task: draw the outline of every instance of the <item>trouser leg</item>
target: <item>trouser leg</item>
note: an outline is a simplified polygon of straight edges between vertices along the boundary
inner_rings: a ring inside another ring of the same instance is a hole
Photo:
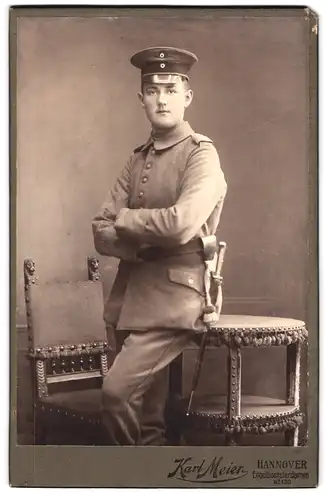
[[[140,422],[141,427],[139,444],[144,446],[149,445],[164,445],[165,441],[166,426],[165,423],[165,409],[167,397],[167,392],[168,386],[167,382],[168,376],[168,369],[166,367],[154,375],[154,379],[148,391],[144,394]]]
[[[142,444],[142,418],[144,399],[145,395],[155,382],[156,378],[171,362],[177,356],[184,350],[190,339],[190,332],[160,331],[146,332],[131,332],[125,339],[124,343],[113,364],[103,382],[103,421],[106,428],[109,444],[115,445],[129,445]],[[148,417],[148,425],[151,429],[150,421],[152,418]]]
[[[153,375],[153,380],[148,390],[144,393],[140,418],[140,436],[139,445],[160,445],[164,444],[166,427],[165,422],[165,409],[168,387],[168,366]],[[121,350],[125,340],[129,336],[130,332],[122,331],[115,331],[116,353],[117,356]]]

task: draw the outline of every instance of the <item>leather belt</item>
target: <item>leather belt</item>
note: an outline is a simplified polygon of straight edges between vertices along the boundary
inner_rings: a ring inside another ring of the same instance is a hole
[[[203,244],[201,238],[196,239],[192,240],[187,243],[183,245],[172,247],[150,247],[143,249],[138,252],[138,257],[146,261],[151,261],[166,258],[185,255],[192,254],[198,254],[203,258]]]

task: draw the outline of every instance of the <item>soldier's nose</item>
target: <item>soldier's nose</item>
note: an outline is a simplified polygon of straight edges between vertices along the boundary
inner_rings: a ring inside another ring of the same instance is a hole
[[[163,106],[167,104],[167,99],[165,95],[163,94],[158,94],[158,100],[157,98],[158,105],[159,105]]]

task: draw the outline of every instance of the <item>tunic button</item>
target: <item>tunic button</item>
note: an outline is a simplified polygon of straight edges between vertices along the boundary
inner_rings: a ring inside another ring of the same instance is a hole
[[[156,154],[156,150],[154,149],[152,149],[151,152],[152,155],[155,155]]]
[[[146,183],[148,179],[148,177],[144,176],[142,179],[142,183]]]
[[[193,278],[188,278],[188,282],[190,285],[194,284],[194,282]]]
[[[139,196],[140,198],[144,196],[144,192],[141,191],[139,194]]]
[[[150,163],[146,164],[146,169],[150,169],[152,165],[153,164]]]

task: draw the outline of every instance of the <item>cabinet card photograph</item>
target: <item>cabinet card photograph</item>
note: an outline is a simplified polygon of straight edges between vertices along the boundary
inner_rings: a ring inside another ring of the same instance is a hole
[[[317,484],[318,414],[317,106],[317,62],[318,16],[310,8],[14,7],[10,9],[10,115],[11,229],[11,377],[10,482],[15,486],[282,488],[313,487]]]

